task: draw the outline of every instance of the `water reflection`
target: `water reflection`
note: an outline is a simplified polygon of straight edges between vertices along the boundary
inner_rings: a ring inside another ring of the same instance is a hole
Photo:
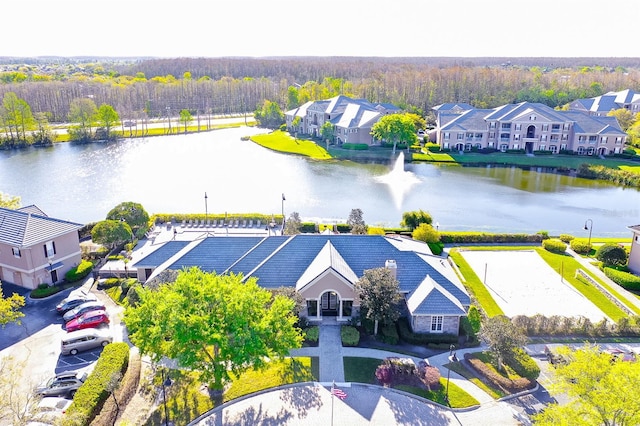
[[[36,204],[50,215],[84,223],[103,219],[112,207],[123,201],[138,201],[151,213],[204,213],[203,193],[208,192],[208,213],[258,212],[278,215],[281,210],[281,194],[286,192],[285,215],[297,210],[302,218],[332,222],[345,221],[353,207],[363,209],[365,222],[373,225],[398,226],[403,212],[421,209],[430,212],[444,230],[484,230],[490,232],[534,232],[546,230],[553,234],[568,233],[581,237],[585,218],[593,218],[595,235],[618,235],[630,237],[627,226],[640,223],[640,195],[638,191],[564,175],[527,171],[516,168],[441,166],[430,164],[406,164],[401,177],[416,180],[391,186],[380,180],[389,173],[390,165],[335,161],[321,162],[274,152],[240,138],[263,131],[247,127],[187,135],[177,135],[81,146],[64,143],[52,148],[0,153],[0,191],[21,196],[23,205]]]

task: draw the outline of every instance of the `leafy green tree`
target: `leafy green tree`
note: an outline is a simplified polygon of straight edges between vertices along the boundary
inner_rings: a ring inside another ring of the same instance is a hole
[[[188,124],[193,120],[193,118],[189,110],[185,109],[180,110],[180,115],[179,119],[180,121],[183,125],[184,129],[184,133],[187,133]]]
[[[96,123],[97,108],[95,103],[92,99],[86,98],[77,98],[71,101],[68,118],[70,122],[75,124],[70,126],[68,130],[72,141],[81,142],[89,142],[93,139],[92,132],[92,128]]]
[[[432,224],[432,217],[429,213],[422,210],[416,211],[403,212],[402,219],[400,225],[407,228],[412,231],[417,228],[421,224]]]
[[[292,212],[289,217],[286,221],[284,231],[284,235],[292,235],[299,234],[302,227],[302,223],[298,212]]]
[[[290,349],[301,347],[302,334],[294,325],[298,319],[293,314],[295,302],[288,297],[276,296],[259,286],[254,278],[243,281],[240,275],[218,275],[193,268],[180,272],[175,282],[160,285],[157,290],[142,288],[139,293],[140,301],[135,308],[126,308],[124,321],[130,333],[130,340],[140,348],[141,353],[151,355],[157,362],[164,356],[177,360],[180,365],[199,372],[202,380],[207,382],[212,390],[221,391],[233,372],[235,376],[248,369],[262,367],[270,359],[288,356]]]
[[[4,327],[7,324],[11,322],[19,322],[19,319],[25,315],[18,310],[23,307],[25,303],[24,297],[17,294],[13,294],[6,298],[3,296],[2,285],[0,282],[0,326]]]
[[[126,222],[118,220],[106,220],[96,223],[91,232],[92,240],[97,243],[104,245],[112,249],[121,244],[130,240],[133,235],[130,227]]]
[[[20,208],[21,204],[21,198],[18,196],[13,196],[0,192],[0,207],[11,209],[16,209]]]
[[[617,244],[607,243],[598,248],[595,255],[597,259],[607,265],[621,266],[627,264],[627,254],[625,249],[621,246]]]
[[[383,325],[391,324],[400,318],[402,297],[399,291],[399,284],[392,271],[387,268],[376,268],[374,269],[365,270],[363,275],[355,284],[355,290],[360,302],[360,310],[362,315],[366,318],[374,322],[374,334],[377,335],[379,322]]]
[[[393,152],[395,153],[396,147],[398,143],[406,143],[408,147],[417,142],[416,127],[414,121],[409,114],[400,113],[398,114],[391,114],[383,116],[380,120],[373,125],[371,133],[376,139],[388,142],[393,143]]]
[[[42,145],[52,145],[55,137],[52,131],[46,114],[44,113],[35,113],[36,126],[36,130],[34,131],[32,136],[35,144]]]
[[[96,124],[104,129],[106,139],[110,140],[113,136],[111,130],[116,125],[119,120],[119,116],[115,109],[111,105],[103,104],[97,109],[96,115]]]
[[[30,107],[26,101],[20,98],[13,92],[6,92],[3,98],[2,106],[0,108],[0,122],[2,122],[11,139],[21,140],[27,142],[27,137],[26,132],[35,128],[35,122]]]
[[[440,240],[440,235],[438,231],[432,226],[430,224],[422,223],[412,233],[412,237],[416,240],[422,241],[426,243],[438,243]]]
[[[324,122],[320,129],[320,134],[322,138],[322,139],[326,142],[327,148],[329,143],[334,141],[335,133],[335,126],[331,123],[329,121],[325,121],[327,122]]]
[[[262,107],[255,111],[254,116],[260,127],[275,129],[281,126],[285,121],[284,115],[277,103],[267,100],[265,100]]]
[[[480,332],[480,338],[485,341],[496,360],[497,365],[500,370],[504,370],[504,362],[513,359],[515,350],[525,345],[527,341],[526,336],[505,316],[499,315],[483,320]]]
[[[145,234],[148,229],[149,223],[149,215],[141,204],[133,202],[122,202],[107,213],[106,220],[123,221],[127,223],[136,237],[140,238],[141,236]]]
[[[607,116],[614,116],[617,120],[620,125],[621,129],[625,132],[629,129],[636,119],[634,114],[629,110],[625,108],[621,108],[619,109],[613,110],[608,113]]]
[[[287,109],[291,110],[299,106],[300,104],[298,97],[298,90],[297,88],[293,86],[289,86],[287,90]]]
[[[640,362],[612,361],[611,355],[600,351],[597,346],[589,345],[573,352],[567,348],[560,348],[559,352],[570,361],[565,364],[557,364],[554,373],[555,381],[550,388],[555,392],[568,395],[571,401],[564,404],[551,404],[533,418],[536,425],[548,426],[577,424],[591,426],[630,426],[640,424],[640,400],[633,390],[640,389]]]
[[[351,234],[367,234],[367,226],[363,218],[363,213],[361,209],[357,208],[351,210],[350,214],[347,220],[347,224],[350,228]]]

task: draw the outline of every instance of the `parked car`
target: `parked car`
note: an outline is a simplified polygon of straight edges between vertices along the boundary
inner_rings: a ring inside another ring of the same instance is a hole
[[[80,316],[85,313],[90,311],[101,310],[106,310],[105,306],[102,302],[95,300],[87,301],[68,311],[63,315],[63,319],[65,323],[70,321]]]
[[[36,394],[43,396],[52,396],[73,397],[78,388],[83,384],[87,376],[87,372],[83,373],[76,371],[67,371],[56,375],[44,382],[38,387],[36,389]]]
[[[84,303],[89,301],[96,300],[95,296],[89,294],[84,295],[76,295],[67,297],[57,304],[56,309],[57,313],[62,315],[74,308]]]
[[[81,351],[89,350],[101,346],[105,346],[113,341],[113,337],[105,330],[94,328],[86,328],[67,333],[61,340],[61,355],[74,355]]]
[[[109,318],[107,312],[103,310],[99,310],[97,311],[90,311],[83,314],[79,317],[72,320],[66,323],[65,328],[68,332],[89,328],[94,328],[99,326],[103,324],[109,324]]]
[[[40,426],[57,424],[60,417],[62,417],[72,402],[72,400],[67,398],[51,396],[47,396],[42,398],[38,404],[36,412],[33,415],[32,420],[25,424],[28,426]]]

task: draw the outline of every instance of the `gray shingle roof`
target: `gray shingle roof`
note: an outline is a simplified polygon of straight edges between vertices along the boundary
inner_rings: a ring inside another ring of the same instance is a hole
[[[384,267],[387,260],[395,260],[397,265],[396,276],[399,282],[401,292],[411,296],[426,279],[434,285],[427,298],[423,297],[418,305],[425,309],[438,309],[439,313],[451,312],[457,315],[461,306],[468,306],[471,300],[462,285],[451,282],[457,278],[452,277],[441,259],[432,255],[424,243],[382,236],[366,235],[330,235],[303,234],[293,236],[247,237],[209,237],[182,253],[177,253],[186,245],[169,247],[165,250],[159,249],[133,266],[159,267],[175,255],[180,256],[167,268],[178,270],[196,265],[205,271],[221,273],[231,272],[249,277],[256,277],[260,286],[268,288],[305,286],[304,281],[311,281],[330,267],[352,284],[368,269]]]
[[[13,210],[4,208],[0,208],[0,242],[9,245],[20,248],[33,246],[33,245],[51,240],[58,237],[80,229],[84,225],[59,219],[51,218],[45,215],[30,213],[33,211],[42,211],[33,205],[23,210]]]

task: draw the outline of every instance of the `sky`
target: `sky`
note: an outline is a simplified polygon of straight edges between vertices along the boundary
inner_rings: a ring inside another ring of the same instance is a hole
[[[268,56],[331,56],[494,57],[640,57],[640,44],[634,34],[640,14],[640,0],[320,0],[316,1],[290,0],[10,0],[1,6],[3,42],[0,46],[0,56],[32,57],[37,56],[185,57]]]

